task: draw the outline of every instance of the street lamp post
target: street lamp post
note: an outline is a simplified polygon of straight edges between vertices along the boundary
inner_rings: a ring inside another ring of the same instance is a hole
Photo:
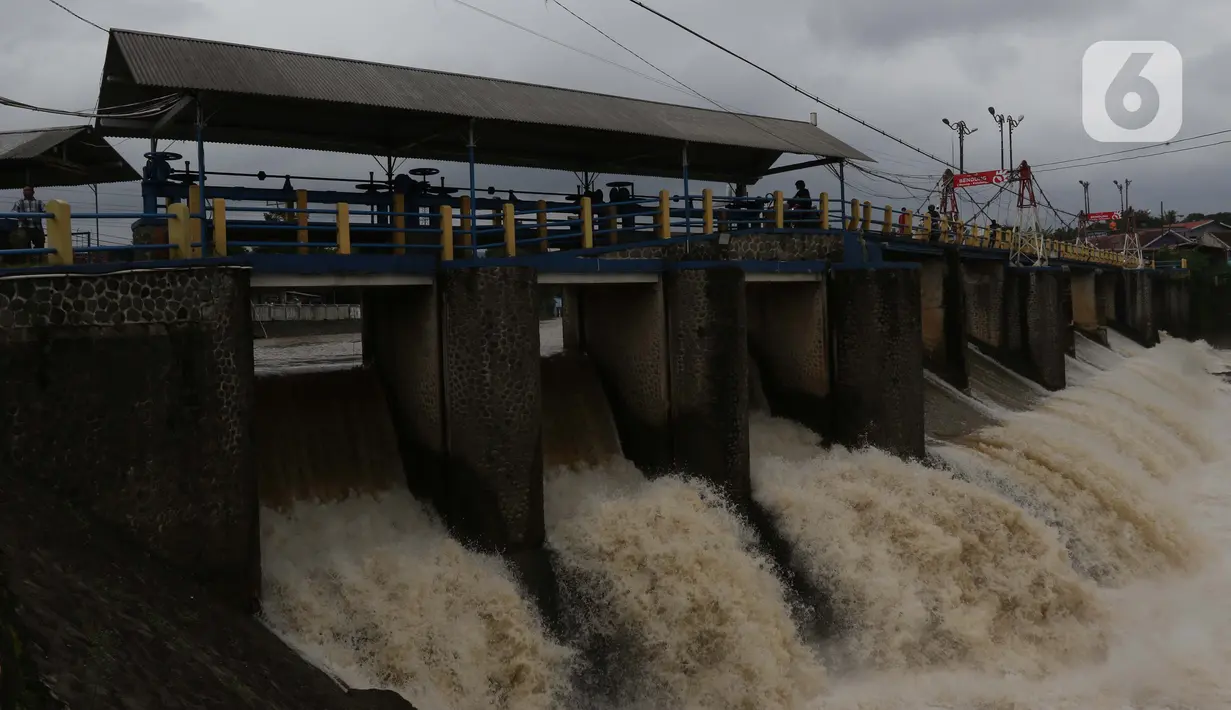
[[[1009,127],[1008,135],[1009,157],[1009,161],[1010,165],[1013,165],[1013,132],[1020,124],[1024,119],[1024,115],[1020,115],[1015,118],[1010,116],[1005,119]]]
[[[994,107],[989,107],[988,110],[994,120],[998,124],[1000,135],[1000,158],[1001,170],[1005,170],[1005,134],[1004,136],[1005,116],[1002,114],[997,114]]]
[[[977,128],[969,128],[964,121],[951,122],[946,118],[942,118],[942,123],[958,133],[959,139],[959,168],[960,172],[964,173],[964,140],[966,136],[972,134],[978,130]]]

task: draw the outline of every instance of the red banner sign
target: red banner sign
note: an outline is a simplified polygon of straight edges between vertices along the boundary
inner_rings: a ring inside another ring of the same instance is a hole
[[[1002,184],[1006,179],[1006,171],[996,170],[965,174],[959,174],[954,176],[954,187],[959,188],[976,186]]]
[[[1120,219],[1121,213],[1117,211],[1110,211],[1106,212],[1090,213],[1087,217],[1087,222],[1108,222]]]

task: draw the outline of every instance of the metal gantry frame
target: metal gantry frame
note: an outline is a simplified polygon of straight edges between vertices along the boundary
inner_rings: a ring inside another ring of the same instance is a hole
[[[1010,246],[1010,263],[1015,266],[1047,266],[1049,261],[1035,194],[1033,174],[1027,162],[1023,160],[1017,170],[1018,196],[1016,224]]]

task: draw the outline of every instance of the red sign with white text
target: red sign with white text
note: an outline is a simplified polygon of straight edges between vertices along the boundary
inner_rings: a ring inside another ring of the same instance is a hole
[[[1087,217],[1087,222],[1107,222],[1120,219],[1121,213],[1117,211],[1110,211],[1106,212],[1090,213]]]
[[[1000,170],[994,170],[967,174],[959,174],[954,176],[954,187],[957,188],[998,184],[1005,182],[1006,178],[1005,172]]]

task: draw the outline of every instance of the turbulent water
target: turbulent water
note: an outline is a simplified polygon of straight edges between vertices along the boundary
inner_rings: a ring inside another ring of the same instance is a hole
[[[564,639],[552,635],[500,560],[464,549],[402,485],[395,443],[369,435],[355,494],[339,501],[334,484],[320,485],[322,501],[272,499],[262,518],[266,622],[290,644],[348,686],[393,688],[424,709],[613,707],[632,708],[890,710],[899,708],[1169,710],[1231,708],[1231,476],[1231,444],[1222,431],[1231,414],[1231,392],[1215,374],[1231,368],[1218,351],[1170,339],[1149,351],[1112,332],[1110,349],[1079,337],[1068,365],[1071,388],[1051,396],[972,351],[969,396],[929,378],[929,415],[961,422],[930,424],[932,465],[903,461],[879,451],[821,447],[812,432],[758,412],[751,419],[753,492],[794,551],[793,567],[826,595],[837,633],[818,639],[800,632],[787,589],[746,522],[706,486],[681,475],[649,481],[622,457],[609,416],[576,416],[578,407],[606,412],[600,388],[581,362],[545,361],[545,405],[546,511],[548,538],[572,624]],[[558,351],[558,326],[543,332],[544,346]],[[292,471],[299,496],[307,484]]]

